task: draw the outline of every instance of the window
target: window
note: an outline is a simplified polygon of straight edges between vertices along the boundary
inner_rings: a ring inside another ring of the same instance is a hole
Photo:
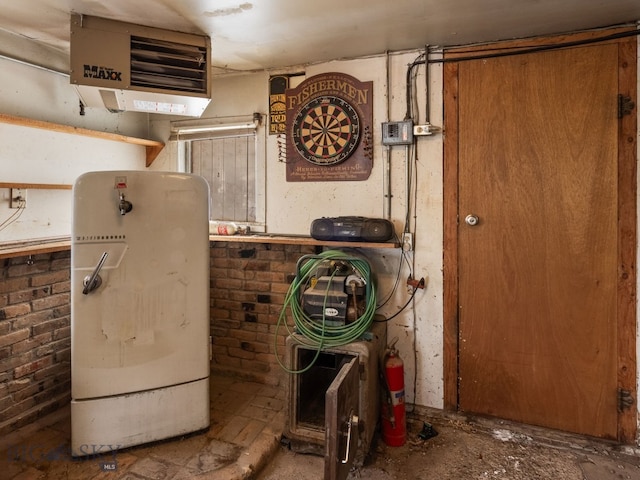
[[[191,141],[190,152],[190,172],[203,176],[209,184],[210,190],[210,211],[211,219],[249,223],[255,223],[256,219],[255,204],[255,135],[197,140]]]
[[[249,226],[252,231],[264,231],[264,128],[260,128],[256,123],[239,124],[218,124],[190,126],[173,124],[174,134],[172,138],[178,141],[183,159],[180,163],[185,171],[200,175],[208,182],[210,190],[210,220],[234,222],[242,226]]]

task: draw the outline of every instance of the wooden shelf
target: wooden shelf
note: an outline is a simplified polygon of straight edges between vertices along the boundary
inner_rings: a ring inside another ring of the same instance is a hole
[[[31,255],[61,251],[70,250],[71,246],[71,242],[69,237],[59,237],[55,238],[45,238],[37,240],[21,242],[15,242],[3,244],[0,244],[0,259]]]
[[[3,123],[32,128],[38,128],[61,133],[80,135],[107,140],[116,141],[143,146],[146,148],[146,166],[149,167],[164,147],[164,143],[157,141],[126,136],[109,132],[105,132],[93,130],[32,119],[4,114],[0,114],[0,123]]]
[[[253,235],[210,235],[208,239],[212,242],[262,243],[333,247],[354,248],[400,248],[401,244],[396,241],[382,242],[349,242],[325,241],[317,240],[307,236],[284,235],[251,234]],[[55,238],[46,238],[29,241],[0,244],[0,259],[29,255],[33,255],[58,251],[70,250],[71,246],[70,237],[57,237]]]
[[[35,183],[13,182],[0,182],[0,188],[9,188],[32,189],[55,189],[70,190],[74,187],[72,185],[64,184],[47,184]]]
[[[342,241],[326,241],[318,240],[308,236],[287,235],[251,234],[249,235],[210,235],[210,241],[248,243],[263,243],[317,246],[363,248],[400,248],[400,243],[396,241],[380,242],[364,242]]]

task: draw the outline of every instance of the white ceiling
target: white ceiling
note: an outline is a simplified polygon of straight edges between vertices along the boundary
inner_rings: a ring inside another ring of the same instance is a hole
[[[275,69],[323,61],[431,46],[448,46],[566,32],[640,21],[640,0],[273,0],[17,0],[3,2],[0,18],[0,54],[19,58],[39,56],[42,62],[68,69],[69,37],[69,14],[73,12],[191,33],[204,33],[212,38],[212,62],[217,71]]]

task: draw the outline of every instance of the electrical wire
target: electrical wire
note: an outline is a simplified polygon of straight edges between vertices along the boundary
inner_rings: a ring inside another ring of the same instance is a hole
[[[388,322],[399,315],[402,312],[406,309],[414,298],[416,293],[419,287],[415,287],[413,290],[409,299],[398,311],[391,316],[386,318],[378,319],[380,318],[374,318],[374,322],[384,323]]]
[[[499,58],[500,57],[529,54],[572,47],[585,45],[640,35],[640,30],[631,30],[629,31],[619,32],[603,36],[553,44],[528,47],[517,47],[504,51],[478,55],[471,55],[466,57],[434,59],[427,62],[430,63],[448,63],[481,59]]]
[[[23,213],[26,207],[26,202],[23,200],[21,200],[17,210],[13,213],[5,220],[0,224],[0,231],[3,230],[13,223],[18,220]]]
[[[420,287],[424,288],[424,279],[421,279],[418,287],[415,287],[411,298],[407,305],[411,304],[411,313],[413,333],[413,359],[414,363],[413,378],[413,405],[415,406],[417,395],[417,385],[418,355],[417,346],[418,330],[416,310],[415,302],[412,301],[418,288]],[[417,231],[417,222],[418,186],[418,153],[416,148],[414,158],[414,183],[413,187],[414,223],[414,232]],[[415,267],[415,256],[412,256],[413,263],[411,271],[414,271]],[[425,74],[428,78],[428,63],[425,67]]]
[[[412,85],[412,80],[413,70],[416,66],[428,63],[428,51],[421,54],[408,66],[406,76],[406,107],[405,120],[413,119],[412,110],[412,103],[411,99]]]
[[[414,367],[413,372],[413,400],[412,404],[413,406],[409,412],[412,412],[415,408],[416,401],[417,395],[417,382],[418,374],[417,376],[418,364],[417,337],[418,337],[417,330],[416,314],[415,303],[412,303],[412,308],[413,336],[413,349],[412,347]],[[414,292],[415,295],[415,289]]]
[[[394,295],[397,290],[400,283],[401,274],[402,268],[402,261],[405,256],[405,253],[402,249],[399,260],[394,282],[392,287],[388,294],[384,298],[377,306],[377,310],[381,308],[389,302]],[[395,236],[397,243],[401,241]]]
[[[430,83],[429,66],[428,63],[425,67],[425,123],[430,126]],[[425,45],[424,54],[425,58],[428,59],[429,45]]]
[[[491,53],[478,54],[474,54],[472,50],[469,50],[470,55],[448,58],[429,59],[428,52],[420,54],[408,67],[406,77],[406,105],[407,111],[405,119],[414,118],[410,116],[411,108],[411,80],[412,70],[419,65],[437,64],[451,63],[511,56],[542,52],[585,45],[640,35],[640,30],[630,30],[597,37],[566,42],[545,45],[512,47],[506,50],[502,48],[493,49],[498,51],[491,51],[491,49],[485,49]],[[457,50],[458,54],[465,51]]]
[[[426,46],[426,51],[422,53],[408,66],[406,76],[406,109],[405,120],[413,119],[412,105],[413,77],[413,70],[420,65],[425,65],[427,70],[429,64],[464,62],[467,61],[487,59],[536,53],[591,44],[634,36],[640,35],[640,29],[618,32],[600,37],[591,38],[545,45],[512,47],[507,49],[500,48],[484,50],[490,53],[479,53],[473,50],[468,50],[469,56],[459,56],[448,58],[429,59],[429,46]],[[426,112],[427,123],[429,123],[429,111]],[[466,51],[457,49],[457,53],[463,53]],[[428,82],[428,70],[425,74]]]

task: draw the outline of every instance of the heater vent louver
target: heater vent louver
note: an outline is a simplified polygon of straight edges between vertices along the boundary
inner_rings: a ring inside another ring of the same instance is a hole
[[[155,88],[185,92],[207,94],[207,53],[206,48],[190,45],[174,43],[148,38],[131,36],[131,85],[146,88]]]
[[[73,14],[71,18],[70,67],[70,79],[85,106],[105,108],[113,112],[132,111],[201,117],[211,99],[211,50],[210,39],[205,36],[138,25],[85,15]]]

